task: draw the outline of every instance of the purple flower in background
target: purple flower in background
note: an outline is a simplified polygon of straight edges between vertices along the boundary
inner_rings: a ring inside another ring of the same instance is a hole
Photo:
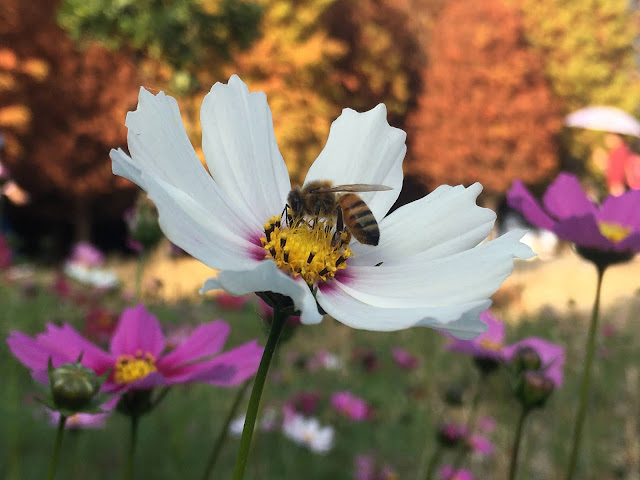
[[[541,365],[540,369],[544,372],[547,377],[553,381],[555,388],[561,387],[563,383],[563,368],[565,360],[565,348],[562,346],[537,337],[529,337],[504,348],[504,353],[506,360],[510,361],[520,352],[528,348],[533,349],[539,356]]]
[[[473,357],[485,359],[485,358],[497,361],[501,361],[503,357],[503,347],[505,335],[505,327],[503,322],[496,317],[488,310],[480,313],[480,318],[487,326],[487,330],[472,340],[461,340],[453,338],[447,347],[448,350],[472,356]]]
[[[451,465],[445,465],[439,469],[439,475],[442,480],[473,480],[474,477],[471,471],[467,469],[457,469]]]
[[[86,267],[99,267],[103,265],[105,261],[105,256],[100,250],[88,242],[80,242],[75,244],[70,255],[69,262],[79,264]]]
[[[50,357],[55,368],[64,363],[74,362],[82,352],[82,364],[92,369],[99,375],[111,372],[103,387],[104,391],[120,393],[128,390],[153,388],[157,386],[200,381],[220,386],[234,386],[256,373],[263,350],[254,340],[219,355],[230,332],[228,324],[222,321],[216,321],[198,326],[185,341],[170,352],[165,354],[165,338],[156,317],[140,305],[125,310],[122,314],[110,343],[110,352],[106,352],[83,337],[69,324],[59,326],[49,323],[46,332],[32,338],[20,332],[13,331],[7,341],[12,352],[24,365],[31,369],[33,377],[43,383],[47,383],[47,364]]]
[[[76,413],[68,417],[65,424],[65,428],[71,430],[96,429],[104,428],[106,421],[110,414],[110,412],[93,414],[83,413]],[[53,426],[57,426],[60,417],[60,413],[49,409],[45,409],[49,422]]]
[[[490,433],[494,431],[496,427],[496,423],[497,423],[494,417],[486,416],[481,418],[478,421],[478,428],[483,431],[487,433]]]
[[[394,469],[387,465],[380,467],[376,464],[376,458],[372,455],[369,454],[356,456],[354,460],[355,465],[354,480],[396,480],[398,476]]]
[[[371,410],[363,398],[358,397],[347,391],[343,391],[334,393],[331,398],[331,404],[336,411],[346,417],[354,421],[362,421],[367,420],[370,416]]]
[[[399,347],[394,347],[391,351],[392,357],[396,364],[400,367],[406,369],[413,369],[417,367],[419,362],[417,358],[405,350]]]
[[[447,422],[438,426],[437,433],[437,438],[441,445],[448,447],[456,447],[468,436],[468,431],[465,425],[461,425],[453,422]]]
[[[321,396],[319,392],[298,392],[291,397],[287,404],[296,412],[306,416],[311,416],[315,411]]]
[[[578,246],[608,252],[636,254],[640,249],[640,191],[634,190],[629,191],[620,196],[608,196],[599,207],[589,199],[581,186],[577,177],[562,172],[549,187],[543,197],[541,206],[519,180],[515,181],[507,195],[508,205],[523,214],[526,219],[534,225],[554,232],[558,237],[574,243]]]
[[[489,439],[482,435],[476,433],[471,435],[467,437],[467,443],[473,453],[479,454],[483,456],[491,456],[495,451],[495,446]]]

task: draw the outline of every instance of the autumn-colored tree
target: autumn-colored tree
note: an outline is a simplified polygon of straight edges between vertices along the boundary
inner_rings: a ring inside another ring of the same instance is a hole
[[[0,126],[6,138],[6,147],[2,161],[6,162],[17,182],[31,194],[32,206],[21,215],[38,217],[40,223],[74,224],[77,238],[88,238],[92,214],[111,216],[122,214],[124,197],[114,197],[117,190],[132,187],[112,175],[108,152],[111,147],[124,144],[126,137],[124,122],[126,112],[135,106],[137,91],[141,82],[132,63],[125,54],[113,53],[95,45],[82,50],[78,49],[62,29],[55,24],[56,3],[48,0],[5,0],[0,5],[0,116]]]
[[[555,96],[562,99],[564,115],[590,105],[608,105],[617,107],[633,114],[639,113],[640,99],[640,76],[637,69],[637,51],[634,46],[638,33],[638,12],[630,10],[632,3],[627,0],[507,0],[519,9],[522,15],[527,40],[543,55],[545,70]],[[602,143],[602,135],[577,129],[566,129],[560,139],[564,149],[583,162],[588,158],[595,143]]]
[[[538,182],[552,175],[557,166],[554,138],[561,125],[561,118],[544,76],[542,60],[524,41],[522,23],[516,11],[506,6],[502,0],[458,0],[445,6],[434,27],[429,48],[429,69],[424,72],[425,88],[418,100],[418,106],[408,120],[409,157],[405,163],[407,173],[419,175],[431,185],[482,182],[489,195],[505,192],[516,177],[528,183]]]

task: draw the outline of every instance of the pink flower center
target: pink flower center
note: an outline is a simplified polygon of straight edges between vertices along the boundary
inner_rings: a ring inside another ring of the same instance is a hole
[[[147,352],[143,354],[141,351],[137,351],[135,355],[125,354],[119,356],[115,366],[114,375],[114,379],[116,383],[130,383],[145,377],[151,373],[157,371],[155,363],[156,359],[153,355]]]

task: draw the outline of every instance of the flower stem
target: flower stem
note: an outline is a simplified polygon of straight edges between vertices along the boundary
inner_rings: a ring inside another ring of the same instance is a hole
[[[55,475],[58,457],[60,448],[62,441],[64,430],[65,425],[67,417],[61,414],[58,423],[57,431],[52,456],[50,462],[48,471],[47,480],[53,480]]]
[[[146,261],[147,256],[145,250],[143,249],[138,256],[138,260],[136,272],[135,293],[135,298],[138,303],[142,300],[142,284],[144,269]]]
[[[596,293],[587,340],[585,364],[582,379],[579,408],[575,421],[571,453],[566,478],[566,480],[572,480],[576,469],[580,444],[586,411],[591,376],[591,372],[595,349],[599,312],[602,281],[606,266],[597,266],[598,274]]]
[[[277,345],[280,336],[288,316],[284,311],[278,308],[274,308],[273,318],[267,342],[254,382],[246,414],[244,426],[240,442],[238,454],[233,475],[233,480],[242,480],[247,463],[254,429],[262,393],[271,361]]]
[[[139,417],[138,415],[131,415],[130,417],[131,421],[130,426],[131,426],[130,435],[130,444],[129,448],[127,464],[125,474],[125,480],[132,480],[133,478],[134,463],[135,453],[137,442],[138,431]]]
[[[438,443],[429,461],[424,478],[426,480],[431,480],[440,459],[442,452],[442,446]]]
[[[208,480],[216,464],[225,442],[228,436],[229,426],[234,417],[236,416],[237,410],[246,391],[251,382],[247,379],[238,390],[232,405],[229,411],[209,457],[202,479],[203,480]]]
[[[530,410],[523,407],[517,424],[511,455],[510,466],[508,480],[515,480],[516,476],[517,470],[518,459],[522,436],[523,428],[526,418]]]

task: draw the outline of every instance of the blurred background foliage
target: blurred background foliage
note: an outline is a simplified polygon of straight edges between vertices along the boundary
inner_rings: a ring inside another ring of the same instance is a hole
[[[211,85],[237,72],[252,90],[265,90],[271,106],[277,140],[294,180],[300,183],[325,142],[330,124],[345,106],[364,111],[383,101],[388,107],[390,124],[407,130],[409,142],[402,202],[415,198],[439,184],[480,181],[486,186],[484,202],[498,203],[514,177],[542,186],[561,168],[589,174],[589,153],[602,142],[602,135],[562,128],[562,117],[573,110],[593,104],[613,105],[635,114],[640,100],[637,50],[638,14],[627,0],[346,0],[244,0],[81,0],[5,0],[0,3],[0,126],[5,145],[0,160],[9,167],[15,180],[31,194],[31,205],[8,211],[17,230],[33,239],[52,238],[61,246],[74,239],[92,238],[115,244],[122,241],[121,213],[133,200],[133,186],[110,174],[109,148],[126,145],[125,114],[134,107],[140,84],[153,92],[164,90],[178,98],[188,132],[200,154],[199,104]]]

